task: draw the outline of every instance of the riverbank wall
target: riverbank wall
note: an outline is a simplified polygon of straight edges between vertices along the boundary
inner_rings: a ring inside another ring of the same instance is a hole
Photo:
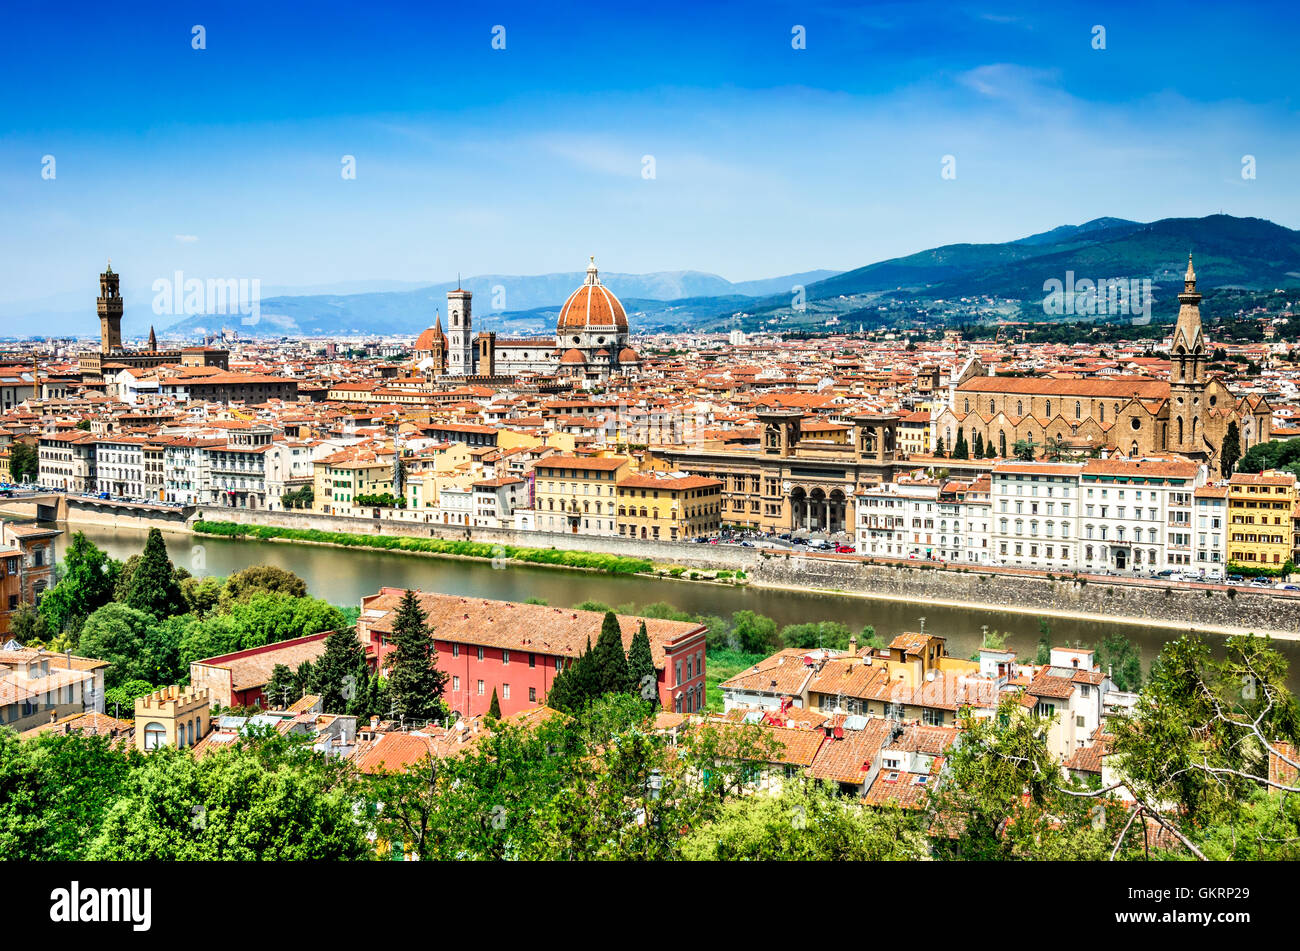
[[[748,573],[751,583],[802,589],[815,589],[912,601],[919,605],[941,603],[1010,610],[1047,616],[1066,614],[1187,630],[1191,628],[1266,634],[1279,638],[1300,639],[1300,598],[1290,593],[1233,589],[1223,586],[1183,586],[1114,578],[1102,581],[1064,576],[1033,576],[924,565],[880,565],[853,560],[781,555],[764,558]]]
[[[705,570],[744,570],[751,584],[848,595],[944,604],[1045,615],[1071,615],[1186,630],[1192,628],[1234,632],[1255,632],[1293,640],[1300,639],[1300,597],[1295,593],[1231,588],[1217,585],[1171,585],[1147,579],[1054,576],[1042,573],[948,567],[926,563],[873,563],[852,557],[699,544],[503,529],[472,529],[408,521],[322,515],[310,512],[265,512],[216,507],[197,510],[188,523],[203,519],[282,528],[471,541],[514,546],[603,553],[648,559],[660,565],[677,565]],[[70,525],[84,513],[70,510]],[[177,530],[176,522],[169,522],[163,530]]]

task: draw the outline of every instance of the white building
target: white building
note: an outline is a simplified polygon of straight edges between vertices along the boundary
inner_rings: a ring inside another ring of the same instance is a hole
[[[1075,463],[1028,462],[1009,461],[996,464],[992,473],[991,486],[990,545],[993,565],[1033,568],[1049,571],[1068,571],[1076,568],[1078,551],[1077,527],[1079,480],[1084,465]]]
[[[1223,579],[1227,557],[1227,486],[1199,486],[1194,491],[1194,553],[1192,570],[1196,575],[1211,579]]]
[[[145,497],[145,469],[144,448],[147,440],[142,437],[119,436],[110,438],[101,438],[96,444],[96,492],[105,493],[114,498],[141,499]]]
[[[1193,492],[1205,479],[1205,469],[1196,463],[1182,459],[1132,459],[1091,460],[1085,464],[1080,480],[1079,545],[1081,571],[1139,575],[1170,571],[1190,571],[1193,561]]]

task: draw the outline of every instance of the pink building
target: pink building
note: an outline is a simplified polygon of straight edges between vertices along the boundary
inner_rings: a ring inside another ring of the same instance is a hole
[[[439,669],[448,674],[445,699],[452,712],[470,716],[487,713],[495,688],[504,717],[543,703],[557,672],[598,639],[604,617],[603,613],[421,592],[417,594],[433,631]],[[664,710],[692,713],[703,708],[705,701],[705,627],[694,623],[646,618],[646,624],[656,671],[659,702]],[[369,652],[377,652],[381,668],[391,649],[392,622],[404,591],[397,588],[382,588],[378,594],[363,598],[357,632]],[[643,619],[635,616],[619,615],[624,649],[628,649]]]

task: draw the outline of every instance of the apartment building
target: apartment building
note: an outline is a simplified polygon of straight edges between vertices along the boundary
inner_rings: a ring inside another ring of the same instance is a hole
[[[75,494],[94,494],[99,491],[96,474],[97,452],[97,438],[89,432],[76,431],[72,433],[60,433],[41,435],[38,445],[38,459],[39,483],[44,486]]]
[[[96,492],[116,498],[140,499],[145,497],[144,448],[147,440],[141,437],[118,436],[107,439],[101,438],[96,442]]]
[[[618,535],[631,538],[677,541],[706,536],[719,531],[721,523],[722,485],[720,480],[679,473],[646,473],[629,475],[619,480],[616,487]]]
[[[1004,462],[994,465],[991,477],[991,536],[992,562],[998,565],[1068,571],[1076,568],[1078,555],[1079,482],[1084,466],[1078,463],[1032,462]]]
[[[1093,650],[1052,647],[1048,664],[1038,669],[1025,689],[1025,695],[1034,701],[1033,710],[1036,715],[1053,719],[1047,735],[1047,747],[1058,761],[1063,761],[1077,750],[1088,744],[1101,721],[1105,694],[1114,688],[1106,673],[1095,666]]]
[[[513,514],[516,508],[526,505],[528,497],[527,482],[521,478],[506,476],[476,481],[471,485],[472,495],[471,523],[473,527],[488,527],[493,528],[513,525]]]
[[[370,514],[368,509],[363,512],[356,504],[358,496],[391,494],[394,488],[393,477],[393,450],[379,451],[374,449],[357,447],[344,449],[316,461],[313,471],[314,485],[313,509],[324,514],[343,515]]]
[[[1251,568],[1279,569],[1292,558],[1293,547],[1292,516],[1296,503],[1296,477],[1289,472],[1267,471],[1262,473],[1234,473],[1229,479],[1227,507],[1229,531],[1228,544],[1228,566],[1238,565]]]
[[[1226,540],[1228,531],[1227,509],[1228,487],[1223,485],[1197,487],[1193,492],[1195,527],[1193,568],[1196,574],[1207,579],[1221,579],[1224,575],[1227,556]]]
[[[538,530],[612,536],[617,534],[617,483],[631,473],[632,459],[623,456],[593,457],[556,454],[538,461],[535,466],[535,522]]]
[[[1080,478],[1079,569],[1091,572],[1139,573],[1168,570],[1190,571],[1194,561],[1193,493],[1206,476],[1206,467],[1190,461],[1165,459],[1111,459],[1085,462]]]

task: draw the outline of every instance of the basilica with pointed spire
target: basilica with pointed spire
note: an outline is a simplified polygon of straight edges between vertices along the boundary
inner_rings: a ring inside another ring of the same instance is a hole
[[[942,406],[933,413],[932,444],[950,452],[960,439],[969,446],[977,441],[995,456],[1008,457],[1017,442],[1032,441],[1038,453],[1057,459],[1096,457],[1131,458],[1177,455],[1206,465],[1212,478],[1221,475],[1220,449],[1231,424],[1237,423],[1240,451],[1271,438],[1271,409],[1265,396],[1235,395],[1218,376],[1209,372],[1209,345],[1203,332],[1194,266],[1189,254],[1178,315],[1169,346],[1170,367],[1167,378],[1159,374],[1062,377],[994,377],[974,354],[952,374]]]

